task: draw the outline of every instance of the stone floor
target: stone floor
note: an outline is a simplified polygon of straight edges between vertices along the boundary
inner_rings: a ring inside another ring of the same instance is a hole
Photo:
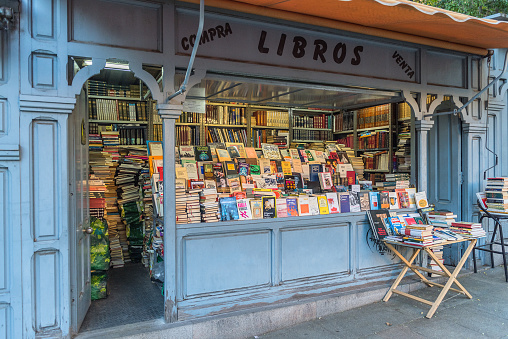
[[[503,267],[497,267],[461,277],[459,281],[472,295],[474,299],[469,299],[462,295],[450,291],[431,320],[424,317],[431,307],[404,297],[395,295],[387,302],[378,302],[362,307],[317,319],[284,329],[262,335],[257,335],[253,338],[267,339],[334,338],[448,338],[508,338],[508,284],[505,280]],[[412,293],[425,299],[434,300],[442,289],[436,288],[425,288]]]

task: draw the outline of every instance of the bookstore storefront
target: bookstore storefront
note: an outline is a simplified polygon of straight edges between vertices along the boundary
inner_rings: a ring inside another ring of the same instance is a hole
[[[18,94],[9,87],[3,107],[20,119],[0,119],[0,137],[8,141],[0,159],[2,205],[15,207],[1,210],[10,224],[21,224],[21,235],[4,230],[5,262],[0,261],[0,330],[5,330],[6,337],[67,336],[77,333],[90,305],[90,259],[87,233],[91,207],[88,193],[102,184],[98,174],[89,178],[93,151],[106,152],[111,147],[107,167],[119,159],[131,159],[122,164],[147,184],[124,189],[115,177],[121,195],[109,198],[122,205],[133,192],[148,191],[142,201],[151,201],[153,216],[145,216],[140,245],[151,269],[154,262],[163,262],[163,319],[167,322],[206,319],[217,315],[236,315],[246,311],[267,311],[258,321],[267,322],[276,308],[382,287],[396,275],[401,264],[388,255],[380,255],[370,235],[366,212],[374,202],[359,200],[364,191],[412,190],[425,193],[436,207],[454,211],[463,221],[473,219],[472,197],[481,185],[485,116],[481,114],[482,101],[471,106],[461,115],[431,115],[461,106],[487,83],[486,49],[482,44],[445,43],[429,37],[412,40],[410,35],[360,34],[357,29],[343,30],[321,20],[315,22],[291,16],[278,17],[276,10],[265,15],[242,6],[223,7],[219,2],[206,9],[202,39],[196,38],[200,6],[190,3],[127,1],[56,1],[49,21],[32,6],[32,11],[19,13],[20,29],[10,32],[10,44],[22,46],[19,52],[9,50],[9,66],[20,69],[7,78],[6,83],[20,84],[19,114],[15,104]],[[260,200],[278,192],[270,209],[246,202],[251,217],[222,218],[211,205],[188,212],[197,206],[182,205],[179,198],[185,196],[188,203],[205,189],[215,189],[215,197]],[[291,215],[289,200],[325,197],[326,213],[318,203],[317,212],[303,211],[298,200]],[[181,96],[172,97],[182,83],[193,46],[200,43],[187,88]],[[133,79],[124,90],[108,86],[123,76],[108,77],[110,71],[127,71]],[[155,145],[143,154],[138,146],[127,151],[112,149],[119,145],[139,146],[148,141],[162,141],[162,150]],[[194,160],[187,153],[199,150],[213,158],[209,173],[197,154]],[[323,303],[314,317],[329,314],[344,306]],[[117,258],[135,249],[131,238],[124,250],[120,231]],[[414,204],[393,206],[401,213],[414,212]],[[143,179],[140,161],[148,159],[149,176]],[[108,96],[124,96],[108,107]],[[215,172],[216,163],[226,179],[223,183]],[[288,200],[285,208],[275,206],[279,198]],[[90,198],[106,198],[98,188]],[[344,206],[339,193],[347,193],[348,203]],[[117,220],[128,214],[123,206]],[[139,100],[140,105],[120,102]],[[128,127],[117,129],[124,119]],[[239,179],[242,167],[248,174]]]

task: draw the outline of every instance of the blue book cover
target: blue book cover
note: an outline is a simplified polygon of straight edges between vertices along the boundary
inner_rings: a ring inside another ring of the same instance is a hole
[[[236,199],[235,197],[226,197],[224,198],[220,198],[221,216],[221,221],[236,220],[240,219],[239,218]]]
[[[287,198],[286,201],[287,208],[288,212],[288,216],[298,216],[298,203],[296,198]]]
[[[313,182],[318,182],[319,180],[319,173],[321,168],[320,164],[310,164],[309,167],[309,171],[310,181]]]
[[[379,204],[379,193],[377,192],[369,192],[370,208],[372,210],[378,210],[380,209]]]
[[[345,194],[340,194],[339,199],[340,209],[340,213],[346,213],[350,212],[350,198],[348,193],[343,193]]]

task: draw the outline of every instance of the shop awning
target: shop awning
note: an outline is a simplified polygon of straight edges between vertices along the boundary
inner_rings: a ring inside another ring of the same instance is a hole
[[[481,19],[405,0],[263,0],[205,0],[206,6],[215,7],[275,18],[381,37],[481,55],[486,55],[487,49],[498,48],[508,48],[508,23],[489,19]],[[199,0],[183,0],[187,2],[199,3]]]

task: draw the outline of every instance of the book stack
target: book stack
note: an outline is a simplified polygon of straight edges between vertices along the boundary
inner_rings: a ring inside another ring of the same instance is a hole
[[[103,147],[103,143],[100,134],[89,134],[89,150],[92,151],[102,151]]]
[[[446,227],[444,228],[450,227],[453,222],[455,222],[455,218],[458,216],[453,213],[454,212],[446,211],[441,211],[435,210],[437,211],[432,211],[427,214],[427,218],[430,223],[434,226],[439,227]]]
[[[176,224],[187,224],[187,214],[186,210],[187,202],[187,196],[185,187],[178,187],[178,185],[175,189],[175,206]]]
[[[481,224],[479,223],[460,221],[451,223],[450,231],[451,231],[464,237],[473,238],[478,238],[485,237],[486,233]]]
[[[108,153],[112,156],[112,160],[114,160],[118,161],[119,159],[119,153],[118,153],[120,141],[119,143],[119,132],[117,131],[101,131],[101,136],[103,144],[103,151]]]
[[[444,264],[443,253],[443,246],[434,246],[436,247],[432,247],[431,250],[441,263],[442,264]],[[430,268],[435,271],[442,272],[442,270],[440,266],[433,260],[431,260],[429,264]],[[438,274],[435,274],[431,273],[431,277],[433,277],[437,275]]]
[[[492,178],[488,178],[485,193],[487,210],[492,213],[503,214],[508,214],[508,177],[496,177]]]
[[[217,190],[214,188],[203,189],[200,193],[200,204],[201,220],[204,222],[216,222],[220,220],[219,209],[219,205],[217,201]]]
[[[187,191],[186,198],[186,205],[187,223],[191,224],[192,223],[200,223],[201,221],[200,195],[201,189],[192,189]]]
[[[405,225],[407,226],[400,231],[404,235],[403,242],[408,244],[420,246],[426,246],[431,245],[435,243],[432,233],[433,227],[430,225],[415,224],[411,225]]]
[[[95,209],[99,209],[104,211],[105,207],[105,198],[106,186],[103,180],[97,179],[93,173],[89,178],[90,206],[90,210]],[[104,213],[101,214],[104,216]]]
[[[409,172],[411,165],[411,159],[410,140],[411,136],[410,127],[410,120],[401,123],[399,129],[397,149],[394,154],[397,158],[397,160],[394,164],[394,171],[403,172]]]

